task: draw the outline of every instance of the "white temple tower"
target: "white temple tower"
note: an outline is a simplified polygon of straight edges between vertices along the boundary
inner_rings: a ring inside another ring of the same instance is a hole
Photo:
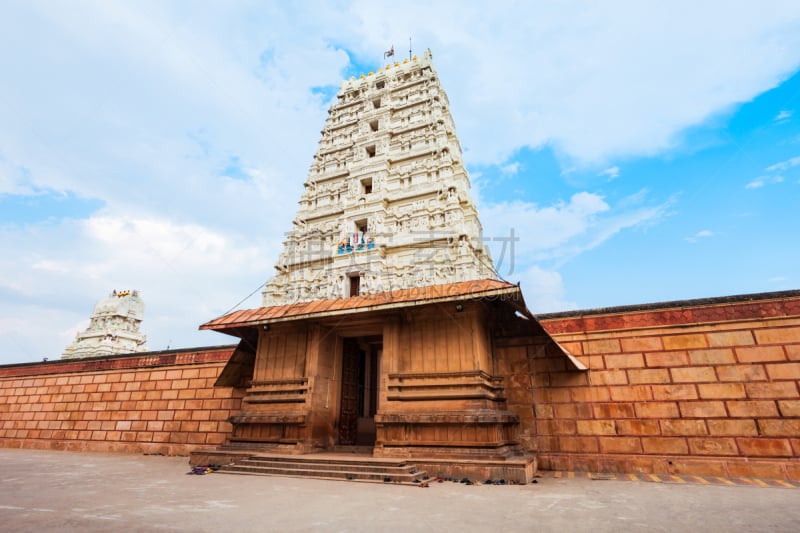
[[[72,359],[130,353],[147,351],[146,344],[146,336],[140,332],[140,327],[144,314],[144,304],[136,290],[130,291],[118,291],[114,290],[108,297],[98,302],[95,306],[90,319],[90,325],[86,330],[77,334],[75,341],[68,346],[62,355],[62,359]]]
[[[263,306],[377,293],[400,289],[482,279],[497,279],[488,250],[483,244],[477,210],[469,195],[470,184],[446,95],[441,86],[429,50],[423,56],[392,63],[374,73],[344,81],[330,110],[305,186],[298,211],[275,269],[279,272],[267,283],[263,293]]]

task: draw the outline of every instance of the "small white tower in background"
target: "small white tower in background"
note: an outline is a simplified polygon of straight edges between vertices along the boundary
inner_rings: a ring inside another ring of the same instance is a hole
[[[61,359],[72,359],[130,353],[147,351],[146,344],[146,336],[140,332],[140,327],[144,313],[144,303],[140,298],[137,290],[130,290],[118,291],[114,290],[109,296],[96,304],[92,313],[89,327],[84,331],[77,334],[74,342],[67,346],[62,355]]]

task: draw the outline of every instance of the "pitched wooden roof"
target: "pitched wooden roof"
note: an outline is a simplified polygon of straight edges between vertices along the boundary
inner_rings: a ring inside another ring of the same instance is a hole
[[[468,300],[503,296],[522,301],[521,292],[518,285],[491,279],[485,279],[398,290],[340,299],[319,300],[245,310],[236,311],[210,321],[200,326],[200,330],[217,330],[221,331],[250,326],[316,317],[427,304],[440,301]]]

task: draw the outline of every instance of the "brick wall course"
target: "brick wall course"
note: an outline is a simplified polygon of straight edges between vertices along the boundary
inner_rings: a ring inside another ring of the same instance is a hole
[[[707,426],[707,421],[700,419],[661,419],[659,423],[662,435],[669,436],[692,436],[705,435],[709,434]]]
[[[744,348],[740,347],[736,349],[736,354],[739,362],[746,363],[761,362],[782,361],[786,359],[786,358],[783,346],[757,346],[755,347],[748,347]]]
[[[699,398],[696,385],[692,384],[671,384],[669,385],[656,385],[652,386],[653,396],[654,400],[689,400]]]
[[[232,428],[226,420],[239,409],[243,391],[231,388],[214,388],[213,384],[233,351],[233,347],[213,347],[203,349],[101,358],[81,361],[64,361],[0,367],[0,446],[9,447],[150,453],[184,455],[195,449],[223,444]],[[17,377],[26,373],[43,377]],[[178,399],[182,395],[192,399]]]
[[[632,354],[610,355],[604,355],[605,367],[611,369],[641,368],[645,366],[643,354],[639,353],[630,353]]]
[[[800,417],[800,400],[780,400],[777,402],[779,410],[781,416],[786,417]]]
[[[746,346],[755,344],[752,332],[748,330],[742,331],[709,332],[706,336],[710,347],[715,347],[742,346]]]
[[[785,327],[781,328],[772,328],[756,331],[755,334],[758,344],[777,344],[800,343],[800,327]]]
[[[644,369],[640,370],[627,370],[628,379],[631,384],[646,384],[653,383],[657,384],[670,383],[670,375],[668,369]]]
[[[616,432],[620,435],[660,435],[660,430],[659,425],[657,420],[639,420],[624,419],[615,421]]]
[[[644,353],[647,367],[666,367],[666,368],[682,366],[688,364],[688,355],[686,351],[678,351],[674,352],[658,352]]]
[[[765,381],[768,379],[763,365],[755,364],[744,364],[740,365],[735,365],[719,366],[715,368],[719,381],[724,382],[730,381],[735,382]]]
[[[792,361],[796,361],[800,360],[800,344],[794,344],[790,345],[785,345],[785,349],[788,359]]]

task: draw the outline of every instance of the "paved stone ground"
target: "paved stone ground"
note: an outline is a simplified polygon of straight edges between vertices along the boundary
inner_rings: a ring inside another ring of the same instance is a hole
[[[612,532],[636,530],[657,531],[800,531],[800,488],[652,483],[628,480],[595,480],[582,476],[542,477],[537,484],[522,486],[470,486],[448,482],[431,484],[430,488],[286,478],[213,474],[202,476],[186,475],[189,470],[187,458],[0,449],[0,530],[5,531],[357,531],[475,531]]]
[[[660,483],[699,484],[707,485],[711,484],[720,485],[739,485],[763,487],[800,488],[800,480],[761,479],[738,477],[729,477],[686,475],[631,473],[608,474],[606,473],[570,472],[558,471],[554,472],[544,471],[539,474],[544,477],[559,478],[565,478],[585,477],[597,480],[604,479],[640,481]]]

